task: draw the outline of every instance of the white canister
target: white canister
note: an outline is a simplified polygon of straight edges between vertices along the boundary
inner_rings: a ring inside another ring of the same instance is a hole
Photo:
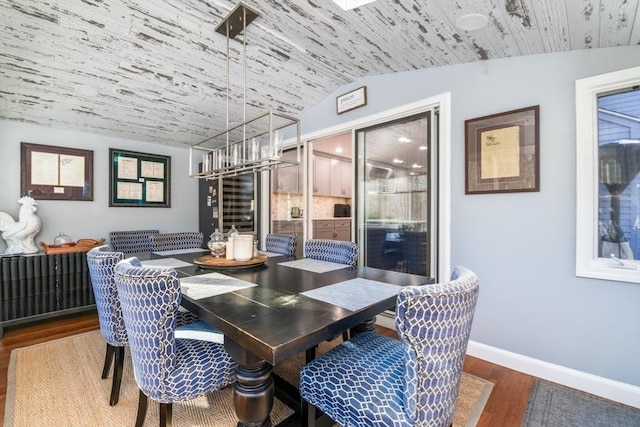
[[[226,248],[226,259],[231,260],[233,260],[235,256],[234,243],[234,237],[230,236],[227,243]]]
[[[239,235],[234,238],[234,244],[233,242],[234,250],[234,259],[237,261],[246,261],[250,260],[253,256],[253,235]]]

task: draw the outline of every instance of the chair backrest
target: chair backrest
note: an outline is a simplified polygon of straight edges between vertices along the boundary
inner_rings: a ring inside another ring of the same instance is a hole
[[[116,251],[122,252],[126,254],[141,252],[151,252],[151,243],[149,239],[150,235],[158,234],[160,230],[153,230],[148,230],[113,231],[109,233],[111,247]]]
[[[127,332],[136,381],[143,392],[153,399],[158,399],[162,394],[164,372],[172,372],[176,363],[174,331],[176,326],[176,319],[181,299],[179,278],[175,270],[142,266],[136,257],[125,259],[117,264],[115,270],[115,279]]]
[[[356,265],[358,253],[358,245],[349,241],[339,241],[327,239],[310,239],[304,242],[304,251],[305,257],[313,259],[326,261],[354,266]]]
[[[404,396],[405,410],[410,419],[415,420],[415,425],[450,425],[453,416],[463,364],[479,291],[478,277],[465,267],[456,267],[449,282],[431,285],[417,286],[403,288],[398,295],[396,309],[396,328],[404,350],[406,363],[404,379],[405,383]]]
[[[87,261],[98,314],[101,333],[106,342],[114,346],[125,346],[128,341],[114,277],[114,272],[116,264],[124,258],[123,252],[110,252],[108,244],[90,249],[87,254]]]
[[[150,235],[149,238],[152,251],[162,251],[186,249],[198,248],[202,248],[204,236],[202,232],[176,232],[174,233],[165,233]]]
[[[282,254],[288,256],[292,256],[295,254],[296,244],[296,237],[292,235],[278,234],[272,234],[270,233],[266,235],[265,242],[265,250],[276,253]]]

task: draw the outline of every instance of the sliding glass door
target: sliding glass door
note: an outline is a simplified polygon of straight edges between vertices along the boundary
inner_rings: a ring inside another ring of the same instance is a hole
[[[357,168],[358,183],[357,194],[357,238],[360,249],[360,264],[380,268],[437,277],[437,182],[437,140],[437,112],[433,110],[417,115],[362,129],[356,130]]]

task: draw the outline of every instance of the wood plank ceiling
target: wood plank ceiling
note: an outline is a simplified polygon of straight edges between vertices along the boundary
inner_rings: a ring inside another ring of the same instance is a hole
[[[226,127],[227,39],[214,29],[237,3],[223,0],[3,0],[0,5],[0,118],[177,146],[194,144]],[[341,86],[367,76],[506,57],[582,49],[640,44],[639,0],[380,0],[346,12],[328,0],[254,0],[244,2],[261,15],[247,29],[247,118],[270,108],[298,116]],[[230,41],[231,123],[242,122],[242,37]],[[455,27],[456,19],[467,13],[483,13],[490,19],[486,28],[468,33]]]

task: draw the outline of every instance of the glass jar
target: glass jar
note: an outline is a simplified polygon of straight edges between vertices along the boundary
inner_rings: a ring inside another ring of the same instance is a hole
[[[210,240],[207,245],[210,250],[212,254],[215,258],[220,258],[220,256],[225,254],[226,245],[224,241],[224,237],[217,227],[214,232],[210,236]]]
[[[226,250],[226,259],[233,260],[234,258],[234,243],[235,237],[239,235],[239,233],[235,227],[235,225],[232,225],[230,230],[228,233],[228,238]]]
[[[54,239],[54,245],[60,245],[72,242],[72,238],[68,235],[67,236],[64,232],[60,232]]]

